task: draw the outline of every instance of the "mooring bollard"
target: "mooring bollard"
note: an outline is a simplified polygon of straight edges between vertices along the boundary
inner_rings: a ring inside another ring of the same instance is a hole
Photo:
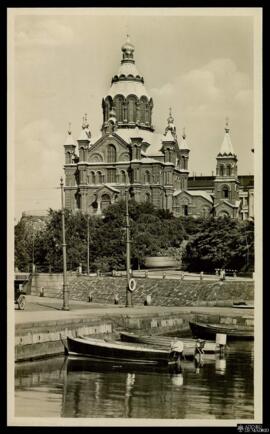
[[[119,295],[117,294],[115,294],[114,299],[114,304],[117,305],[119,304]]]
[[[39,296],[40,294],[40,297],[44,297],[44,289],[45,288],[41,287],[40,292]]]
[[[163,273],[163,279],[166,279],[166,273]]]
[[[144,300],[144,305],[147,306],[151,305],[151,295],[147,295],[145,301]]]
[[[200,272],[200,279],[202,282],[203,278],[204,272],[202,272],[204,271]]]

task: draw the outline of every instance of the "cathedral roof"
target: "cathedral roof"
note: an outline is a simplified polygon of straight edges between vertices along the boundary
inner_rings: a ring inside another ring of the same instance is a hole
[[[150,98],[146,90],[144,84],[143,76],[139,73],[135,64],[134,55],[134,45],[130,41],[129,35],[128,34],[126,42],[122,47],[122,57],[121,64],[119,68],[118,72],[112,79],[112,83],[107,96],[113,97],[118,94],[126,97],[129,95],[134,95],[139,98],[145,95],[148,99]]]
[[[64,145],[69,145],[76,146],[76,144],[71,132],[72,131],[68,131],[68,136],[67,134],[66,140]]]
[[[113,82],[109,90],[108,95],[114,98],[117,94],[122,95],[126,97],[129,95],[134,95],[138,97],[139,98],[143,96],[150,98],[142,82],[126,79],[127,80]]]
[[[149,145],[146,150],[145,153],[146,156],[163,156],[163,153],[161,151],[162,145],[162,141],[165,135],[154,132],[147,130],[140,129],[139,134],[139,136],[143,138],[143,142],[148,143]],[[134,128],[119,128],[116,133],[125,141],[129,144],[131,142],[130,138],[135,136],[134,135]]]
[[[186,136],[185,129],[184,127],[182,135],[182,140],[180,144],[180,149],[186,150],[190,150],[189,146],[186,140]]]
[[[219,154],[220,155],[235,155],[229,132],[230,132],[230,130],[228,126],[228,120],[226,120],[225,133],[224,137]]]

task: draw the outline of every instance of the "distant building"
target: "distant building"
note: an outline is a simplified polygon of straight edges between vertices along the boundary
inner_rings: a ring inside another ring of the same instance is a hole
[[[76,144],[69,129],[65,145],[65,207],[74,211],[78,210],[90,214],[101,214],[107,206],[123,198],[125,194],[126,186],[130,184],[129,195],[139,202],[149,201],[158,208],[172,211],[176,216],[189,215],[193,216],[224,215],[245,219],[253,216],[253,187],[241,184],[237,174],[237,158],[231,143],[228,124],[226,124],[225,135],[217,160],[216,176],[206,182],[208,188],[204,188],[204,180],[197,178],[197,188],[188,177],[189,150],[184,130],[180,140],[178,139],[172,114],[170,110],[164,134],[156,133],[152,124],[153,101],[146,90],[143,77],[136,68],[134,57],[134,47],[128,36],[126,43],[122,46],[122,59],[118,73],[113,76],[109,90],[102,100],[103,122],[100,135],[94,138],[91,134],[86,115],[83,119],[81,134]]]

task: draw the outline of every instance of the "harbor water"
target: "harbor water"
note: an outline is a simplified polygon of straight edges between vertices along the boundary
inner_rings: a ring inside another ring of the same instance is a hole
[[[15,417],[110,418],[180,419],[250,419],[254,417],[253,342],[230,342],[224,358],[217,355],[204,355],[203,366],[199,367],[192,361],[183,361],[181,368],[177,370],[146,368],[136,368],[117,365],[94,364],[87,360],[66,358],[63,356],[39,361],[15,364]]]

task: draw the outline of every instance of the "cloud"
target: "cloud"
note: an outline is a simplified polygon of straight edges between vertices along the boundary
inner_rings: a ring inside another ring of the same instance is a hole
[[[50,19],[46,20],[33,21],[30,25],[25,26],[17,31],[16,35],[15,40],[17,46],[26,48],[29,47],[35,47],[39,46],[44,47],[54,47],[58,46],[67,45],[74,41],[74,34],[72,29],[54,20]]]
[[[174,92],[174,87],[172,83],[166,83],[165,85],[160,88],[153,88],[151,89],[151,93],[160,97],[164,96],[169,97],[167,96],[172,96]]]
[[[32,122],[25,126],[18,134],[16,138],[15,150],[16,158],[16,185],[19,190],[23,191],[30,188],[41,189],[49,185],[58,185],[62,167],[64,160],[64,151],[61,145],[64,139],[55,129],[53,124],[47,119],[41,119]]]
[[[169,99],[176,95],[179,102],[176,108],[181,118],[186,115],[191,116],[201,116],[210,117],[225,116],[241,109],[241,107],[247,111],[252,109],[252,96],[251,81],[250,77],[237,69],[237,65],[230,58],[217,58],[198,68],[190,70],[183,74],[175,77],[172,81],[167,83],[160,88],[151,89],[155,95],[156,105],[168,107]]]

